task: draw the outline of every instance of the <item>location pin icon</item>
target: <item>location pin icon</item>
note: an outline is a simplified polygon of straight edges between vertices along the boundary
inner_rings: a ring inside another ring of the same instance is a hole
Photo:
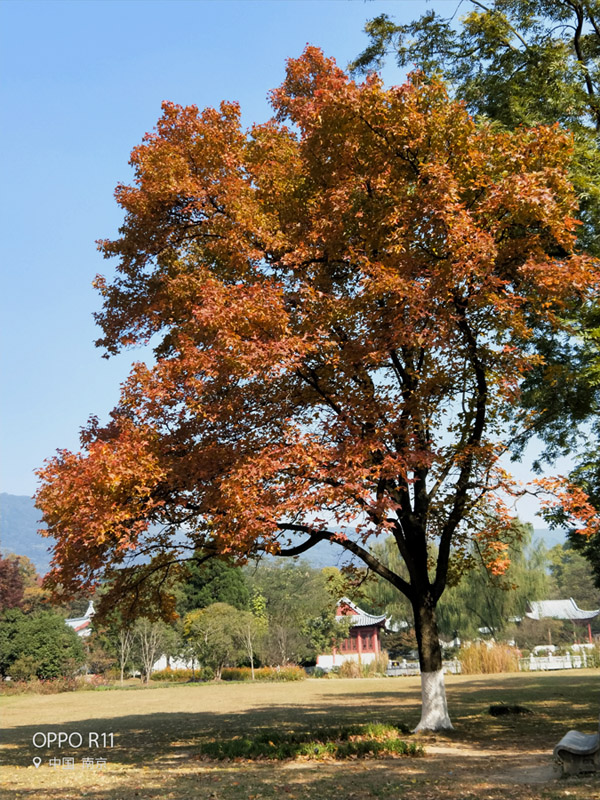
[[[34,757],[33,760],[34,767],[37,768],[40,766],[42,759],[39,757]]]

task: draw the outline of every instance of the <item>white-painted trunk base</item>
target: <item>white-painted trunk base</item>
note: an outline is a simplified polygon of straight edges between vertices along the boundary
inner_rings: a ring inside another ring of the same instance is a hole
[[[443,669],[436,672],[421,672],[422,706],[422,717],[414,732],[425,730],[448,730],[453,729],[448,713],[447,707]]]

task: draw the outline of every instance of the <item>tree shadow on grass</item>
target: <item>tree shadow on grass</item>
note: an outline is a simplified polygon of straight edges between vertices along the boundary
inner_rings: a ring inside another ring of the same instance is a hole
[[[557,775],[547,774],[543,781],[529,781],[530,764],[527,758],[521,761],[526,772],[524,781],[515,781],[505,767],[513,762],[505,758],[494,761],[492,769],[505,771],[491,776],[489,758],[479,757],[466,766],[466,759],[457,760],[455,755],[435,755],[428,759],[386,759],[377,761],[312,764],[231,763],[207,764],[191,758],[177,765],[159,763],[148,769],[132,768],[106,774],[107,782],[96,780],[94,775],[84,775],[76,784],[66,775],[54,774],[52,782],[35,785],[36,774],[27,769],[27,780],[14,785],[21,800],[74,800],[80,796],[91,797],[95,800],[243,800],[247,798],[313,800],[332,798],[339,800],[399,800],[473,800],[484,797],[488,800],[551,800],[555,800],[559,788],[561,796],[567,787],[572,800],[589,800],[600,795],[600,776],[584,776],[559,783]]]
[[[55,725],[49,724],[38,724],[19,726],[4,730],[2,752],[4,765],[30,766],[34,757],[41,757],[44,764],[52,757],[71,757],[79,761],[85,757],[105,758],[112,763],[150,765],[166,755],[177,756],[181,753],[197,756],[200,743],[216,738],[228,739],[273,731],[281,734],[313,731],[317,729],[365,723],[376,720],[407,726],[412,722],[414,726],[416,714],[406,714],[404,710],[382,709],[375,712],[366,707],[344,706],[329,703],[320,705],[294,706],[287,708],[266,706],[236,713],[194,712],[164,712],[88,719]],[[59,750],[56,740],[48,747],[38,747],[33,744],[43,744],[50,734],[57,734],[61,730],[68,739]],[[113,733],[114,747],[103,747],[104,735],[109,743]],[[82,746],[69,747],[68,736],[73,744],[78,744],[81,736]],[[98,747],[93,744],[97,734]]]
[[[419,696],[402,692],[401,679],[390,679],[390,688],[385,690],[360,691],[349,704],[348,696],[324,695],[317,704],[265,705],[238,712],[219,713],[214,711],[160,712],[88,719],[58,724],[29,724],[5,729],[2,739],[2,760],[5,766],[29,767],[34,757],[40,757],[45,765],[53,757],[70,757],[80,764],[82,758],[106,758],[111,764],[151,766],[165,759],[197,758],[201,743],[214,738],[228,739],[273,731],[282,734],[378,721],[412,729],[419,719]],[[456,731],[424,737],[426,748],[428,741],[467,742],[470,746],[508,750],[520,744],[525,749],[550,749],[571,726],[585,730],[590,720],[597,720],[599,700],[598,675],[590,674],[575,676],[570,674],[541,678],[521,675],[515,677],[475,676],[466,683],[449,683],[447,694]],[[487,712],[492,703],[512,704],[516,702],[526,705],[535,712],[530,716],[493,718]],[[34,734],[38,745],[57,732],[81,734],[82,742],[80,747],[34,746]],[[113,734],[114,747],[103,747],[103,734]],[[76,702],[77,695],[65,695],[69,703]],[[94,737],[89,734],[98,734],[98,747],[94,746]]]

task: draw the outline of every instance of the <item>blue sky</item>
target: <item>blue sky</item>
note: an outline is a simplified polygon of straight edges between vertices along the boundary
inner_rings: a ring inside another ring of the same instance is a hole
[[[93,0],[4,0],[0,6],[1,177],[0,258],[2,269],[1,291],[0,492],[31,494],[37,485],[33,471],[59,448],[78,449],[78,431],[92,413],[104,418],[118,399],[119,387],[135,354],[128,354],[106,361],[92,343],[98,334],[91,314],[101,306],[91,284],[96,273],[111,274],[111,266],[96,250],[95,239],[114,237],[122,217],[112,195],[117,182],[129,180],[128,154],[158,119],[162,100],[203,107],[217,105],[222,99],[239,100],[246,124],[269,118],[268,91],[282,81],[286,58],[299,56],[307,42],[319,46],[344,66],[365,47],[364,21],[382,12],[406,21],[433,7],[451,15],[459,0],[438,0],[434,2],[339,0],[107,0],[98,3]],[[403,75],[391,63],[383,75],[388,83],[401,82]]]

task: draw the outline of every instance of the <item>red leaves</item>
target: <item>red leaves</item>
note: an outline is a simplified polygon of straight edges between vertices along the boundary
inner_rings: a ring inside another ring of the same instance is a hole
[[[597,511],[589,501],[588,496],[581,488],[571,483],[561,475],[555,478],[546,478],[534,480],[533,484],[541,489],[546,496],[542,496],[542,508],[549,510],[560,510],[564,524],[568,527],[574,528],[576,532],[582,535],[591,536],[600,532],[600,518]]]

